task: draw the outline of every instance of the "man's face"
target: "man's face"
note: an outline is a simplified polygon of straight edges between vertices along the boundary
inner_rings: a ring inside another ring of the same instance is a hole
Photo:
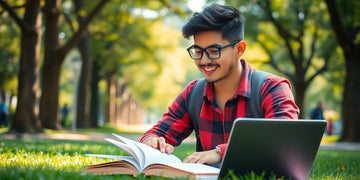
[[[236,48],[239,44],[235,44],[234,46],[227,47],[221,50],[221,56],[216,59],[211,59],[207,56],[205,52],[203,52],[202,58],[198,60],[194,60],[198,68],[208,82],[212,82],[214,83],[218,82],[227,78],[231,78],[233,75],[237,74],[236,72],[240,66],[238,66],[240,62],[236,56]],[[210,46],[218,46],[220,47],[229,44],[230,42],[222,38],[221,33],[214,31],[207,31],[196,34],[194,37],[194,44],[204,49]]]

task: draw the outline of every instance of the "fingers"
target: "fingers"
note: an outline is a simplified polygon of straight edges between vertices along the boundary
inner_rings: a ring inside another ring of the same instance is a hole
[[[174,151],[174,147],[171,145],[166,143],[164,137],[159,137],[151,136],[144,139],[142,143],[146,144],[156,149],[158,149],[163,153],[172,153]]]
[[[174,151],[174,147],[172,145],[168,144],[167,145],[165,148],[165,152],[168,153],[172,153]]]
[[[194,156],[191,155],[187,157],[183,160],[183,163],[196,163],[198,160],[199,159],[194,157]]]
[[[147,145],[157,149],[158,148],[157,137],[151,136],[148,137],[141,142]]]
[[[198,163],[201,158],[202,160],[203,156],[200,154],[202,153],[196,152],[194,152],[194,153],[186,157],[183,162],[186,163]]]
[[[157,143],[158,141],[158,148],[163,154],[165,152],[165,148],[166,144],[165,139],[163,137],[159,137]]]
[[[186,163],[190,163],[207,164],[215,164],[220,162],[221,160],[221,154],[216,152],[216,150],[210,150],[208,151],[198,152],[194,152],[194,153],[185,158],[183,162]]]
[[[172,153],[174,149],[175,148],[171,145],[165,142],[165,141],[164,137],[159,137],[157,143],[158,141],[158,149],[163,153]]]

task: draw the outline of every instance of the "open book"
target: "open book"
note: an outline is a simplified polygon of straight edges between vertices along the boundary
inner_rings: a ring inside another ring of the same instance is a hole
[[[217,179],[220,169],[202,164],[186,163],[182,163],[180,159],[172,154],[162,153],[160,151],[149,146],[123,137],[115,134],[112,134],[120,140],[117,140],[106,138],[106,140],[119,147],[131,155],[131,156],[104,155],[96,154],[85,154],[89,156],[117,159],[116,161],[87,166],[84,173],[97,174],[125,174],[135,176],[139,174],[143,174],[146,176],[157,176],[177,178],[183,177],[191,179]]]

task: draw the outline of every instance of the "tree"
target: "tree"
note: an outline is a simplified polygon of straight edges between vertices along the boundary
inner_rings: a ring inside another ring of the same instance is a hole
[[[40,0],[25,1],[25,10],[23,19],[15,12],[14,8],[19,6],[10,7],[9,4],[2,0],[0,0],[0,5],[4,8],[19,27],[21,32],[21,44],[20,61],[18,77],[18,101],[15,115],[9,131],[12,132],[38,132],[42,130],[40,121],[37,119],[36,106],[36,93],[38,89],[37,83],[38,81],[38,75],[40,50],[41,28],[41,15],[40,17],[41,7]]]
[[[92,56],[95,57],[94,62],[100,69],[98,77],[99,76],[106,79],[107,85],[107,102],[105,115],[105,119],[112,124],[116,121],[117,107],[127,103],[122,98],[122,90],[127,88],[128,84],[123,81],[119,84],[119,79],[121,79],[127,69],[135,64],[141,64],[145,67],[148,61],[151,64],[158,64],[156,60],[154,60],[152,52],[153,47],[150,47],[145,45],[149,38],[148,27],[151,26],[153,20],[134,15],[132,11],[136,6],[137,2],[131,1],[120,6],[120,8],[113,6],[108,7],[106,12],[102,16],[102,20],[94,23],[93,27],[99,31],[92,31]],[[133,74],[134,79],[137,79],[137,74]],[[92,96],[98,93],[97,92],[93,92]],[[117,99],[122,99],[120,103]],[[141,72],[143,73],[147,70],[143,70]],[[96,86],[97,80],[93,86]],[[103,21],[103,19],[107,19],[107,21]],[[93,117],[97,117],[94,113]],[[93,108],[98,107],[93,105]],[[137,6],[144,6],[141,4]],[[92,120],[93,123],[96,120]],[[96,110],[91,110],[92,112]]]
[[[91,80],[91,88],[90,111],[90,124],[92,128],[96,128],[99,127],[98,121],[99,113],[99,105],[100,103],[99,98],[100,100],[99,91],[99,83],[101,79],[100,72],[100,67],[99,63],[101,62],[95,61],[93,59],[92,63],[92,67]]]
[[[96,16],[109,0],[103,0],[99,1],[97,5],[87,15],[84,19],[83,24],[80,25],[78,30],[74,33],[66,43],[62,45],[60,44],[59,35],[59,29],[60,5],[61,0],[46,0],[44,9],[45,25],[45,30],[46,28],[44,39],[45,46],[44,57],[44,61],[42,69],[42,93],[40,101],[40,118],[44,128],[59,129],[59,121],[57,117],[58,111],[59,85],[60,68],[63,61],[65,57],[69,50],[77,44],[90,23]]]
[[[360,70],[360,1],[345,1],[325,0],[331,19],[331,24],[339,44],[343,52],[345,59],[346,68],[345,85],[343,94],[342,109],[342,113],[343,127],[340,139],[340,141],[360,142],[360,92],[360,73],[359,68]]]
[[[77,98],[76,119],[77,127],[82,128],[87,128],[91,126],[90,119],[90,103],[91,93],[90,88],[91,82],[92,62],[90,50],[90,36],[87,27],[81,38],[78,44],[78,48],[81,54],[82,64],[80,78],[79,82],[77,95],[78,99]],[[86,13],[85,6],[85,0],[74,0],[78,24],[82,27]]]
[[[94,127],[98,126],[98,111],[99,107],[98,96],[98,82],[105,77],[108,86],[107,91],[107,104],[106,108],[105,119],[107,122],[111,121],[111,122],[115,121],[116,112],[115,108],[116,102],[116,97],[117,73],[121,68],[123,60],[134,49],[141,48],[143,43],[147,39],[142,35],[147,34],[143,29],[144,27],[140,27],[138,23],[134,23],[134,17],[130,13],[138,2],[132,1],[112,1],[110,5],[106,7],[104,11],[96,21],[91,26],[92,31],[88,32],[91,34],[91,56],[94,57],[93,62],[91,92],[91,126]]]
[[[161,38],[152,39],[152,35],[149,29],[158,20],[162,21],[166,15],[167,17],[173,11],[178,15],[185,13],[173,6],[178,1],[172,1],[172,7],[165,1],[130,1],[112,1],[111,4],[117,4],[108,6],[105,11],[101,16],[100,20],[94,22],[90,31],[92,39],[92,57],[94,57],[94,67],[98,67],[99,71],[93,67],[93,80],[91,98],[92,96],[91,106],[92,104],[91,112],[92,124],[96,124],[98,115],[97,112],[99,103],[97,98],[97,83],[104,77],[107,83],[107,93],[105,113],[105,120],[114,124],[116,118],[122,108],[128,105],[128,97],[136,97],[142,100],[149,99],[154,90],[155,77],[161,73],[161,67],[160,62],[166,58],[158,53],[164,49],[169,49],[170,41],[172,45],[175,37],[162,34]],[[156,12],[157,16],[151,17],[145,17],[142,13],[148,11]],[[167,39],[172,39],[160,46],[155,44],[160,39],[162,43]],[[132,89],[130,96],[125,95],[128,89]],[[160,12],[169,11],[170,8],[170,13],[158,13]],[[130,68],[132,73],[128,75]]]
[[[327,71],[329,62],[333,55],[333,51],[324,51],[321,45],[327,43],[336,48],[336,44],[331,42],[332,38],[327,29],[325,10],[320,3],[311,0],[295,1],[284,1],[258,0],[253,3],[241,5],[236,3],[241,9],[245,9],[246,16],[247,36],[250,36],[253,41],[260,44],[269,57],[267,63],[277,71],[287,76],[293,84],[295,92],[295,101],[301,110],[299,118],[304,118],[304,102],[306,90],[312,81],[319,75]]]

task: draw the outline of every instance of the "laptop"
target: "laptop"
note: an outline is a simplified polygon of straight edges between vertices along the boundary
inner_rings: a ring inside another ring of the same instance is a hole
[[[248,175],[252,172],[259,175],[265,171],[265,177],[270,177],[275,174],[277,178],[290,178],[299,180],[308,179],[315,158],[325,129],[327,124],[325,120],[297,120],[275,119],[247,118],[237,118],[234,122],[230,135],[227,148],[223,159],[220,166],[219,178],[224,178],[229,177],[229,169],[238,177]]]

